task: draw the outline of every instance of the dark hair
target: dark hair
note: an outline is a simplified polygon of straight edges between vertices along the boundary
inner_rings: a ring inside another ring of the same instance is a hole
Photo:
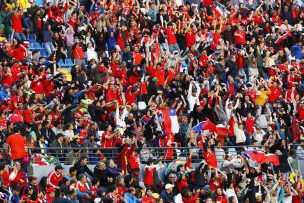
[[[71,173],[75,171],[77,171],[75,167],[73,166],[69,168],[69,173]]]
[[[182,197],[184,197],[189,198],[189,194],[190,190],[188,187],[184,187],[181,189],[181,193]]]
[[[79,161],[81,162],[86,159],[89,159],[85,156],[81,156]]]

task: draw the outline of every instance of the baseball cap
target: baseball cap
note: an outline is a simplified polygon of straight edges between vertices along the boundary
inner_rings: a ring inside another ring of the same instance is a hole
[[[170,184],[166,184],[165,187],[166,191],[167,190],[174,187],[174,185]]]

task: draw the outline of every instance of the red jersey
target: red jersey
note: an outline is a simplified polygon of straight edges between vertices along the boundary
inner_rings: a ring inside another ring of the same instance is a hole
[[[142,199],[141,203],[156,203],[156,198],[152,196],[151,196],[146,195],[142,197]]]
[[[235,37],[234,35],[235,39],[236,44],[241,45],[245,44],[246,42],[246,32],[244,31],[237,31],[239,30],[235,31],[235,34],[237,34],[238,36],[235,35]],[[242,36],[239,36],[240,35]]]
[[[177,43],[176,37],[174,32],[173,29],[169,30],[170,29],[165,29],[165,32],[167,36],[169,46],[170,45],[172,45]]]
[[[281,88],[279,87],[275,87],[272,86],[268,88],[272,91],[271,92],[268,96],[268,101],[272,103],[274,102],[281,96],[282,92]]]
[[[144,182],[145,186],[152,186],[154,183],[154,172],[156,171],[156,167],[153,167],[155,168],[149,170],[149,169],[148,165],[146,168],[145,166],[145,171]]]
[[[55,187],[59,187],[59,183],[61,182],[63,178],[62,174],[59,174],[58,172],[58,174],[54,171],[53,171],[49,173],[48,176],[48,184],[51,185],[51,186],[57,188]]]
[[[105,132],[102,134],[101,141],[101,147],[104,148],[110,148],[114,146],[114,136],[113,138],[109,138],[109,135],[110,137],[112,133]]]

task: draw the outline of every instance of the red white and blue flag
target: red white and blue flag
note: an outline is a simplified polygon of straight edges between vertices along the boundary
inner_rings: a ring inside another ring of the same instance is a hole
[[[229,129],[225,126],[221,124],[216,125],[213,123],[208,119],[205,121],[201,122],[192,128],[192,130],[193,130],[199,134],[201,134],[203,130],[204,131],[214,132],[217,133],[219,135],[227,135],[229,133]]]
[[[217,6],[213,8],[213,12],[216,16],[217,17],[221,17],[224,13],[224,12],[217,4]]]
[[[280,164],[279,157],[277,155],[273,154],[266,154],[263,152],[258,151],[254,150],[249,150],[244,152],[243,151],[243,155],[249,159],[253,161],[261,164],[269,162],[276,166],[278,166]]]
[[[141,119],[141,120],[144,125],[150,121],[150,118],[148,116],[144,115]]]
[[[162,110],[163,124],[164,130],[165,130],[167,134],[172,133],[174,134],[179,132],[179,128],[180,128],[177,117],[176,112],[177,111],[173,108],[170,109],[166,108]]]

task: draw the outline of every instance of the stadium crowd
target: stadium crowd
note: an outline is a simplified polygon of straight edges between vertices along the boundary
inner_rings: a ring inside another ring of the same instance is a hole
[[[299,203],[304,201],[304,182],[295,157],[304,157],[304,100],[303,96],[304,54],[303,33],[304,5],[302,0],[231,0],[227,1],[221,0],[80,0],[1,0],[0,23],[0,147],[4,149],[0,151],[0,201],[16,203],[60,202],[81,203],[119,202],[132,203],[213,203],[257,202],[272,203]],[[54,165],[55,169],[46,176],[40,178],[28,173],[28,165]],[[88,165],[94,165],[93,171]]]

